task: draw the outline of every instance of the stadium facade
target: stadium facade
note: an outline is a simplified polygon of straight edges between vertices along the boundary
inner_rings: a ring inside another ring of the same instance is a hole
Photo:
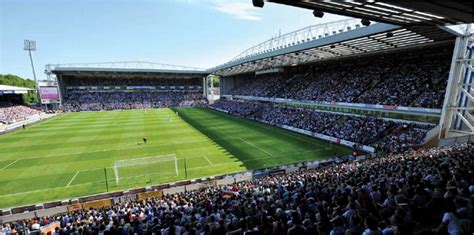
[[[47,65],[46,72],[49,75],[54,74],[57,80],[62,99],[72,91],[81,90],[87,91],[92,87],[88,86],[68,86],[74,80],[78,80],[90,78],[105,79],[112,79],[131,78],[132,83],[128,90],[159,90],[163,91],[172,90],[177,91],[198,90],[203,92],[205,87],[205,82],[203,79],[208,73],[202,69],[197,68],[176,66],[144,62],[116,62],[112,63],[86,64],[77,64]],[[134,78],[179,79],[199,79],[203,82],[195,86],[187,87],[180,86],[140,87],[135,87],[132,89]],[[97,87],[93,90],[103,90],[103,87]],[[127,90],[126,86],[117,89],[120,90]],[[110,90],[118,90],[114,87],[110,87]]]

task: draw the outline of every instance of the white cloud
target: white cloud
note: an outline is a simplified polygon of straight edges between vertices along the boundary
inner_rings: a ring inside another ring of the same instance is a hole
[[[257,12],[258,11],[249,0],[172,0],[180,3],[187,4],[206,5],[213,9],[225,14],[232,16],[238,19],[254,21],[262,19]]]
[[[215,9],[221,12],[232,16],[238,19],[247,20],[261,20],[261,17],[257,14],[256,9],[250,2],[251,1],[243,2],[239,2],[219,1],[215,1],[214,4],[214,9]]]

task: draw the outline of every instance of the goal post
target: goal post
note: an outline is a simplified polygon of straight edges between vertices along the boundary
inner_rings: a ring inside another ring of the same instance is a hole
[[[170,154],[164,155],[150,157],[129,159],[119,160],[115,161],[113,166],[116,184],[119,185],[120,179],[127,178],[138,177],[150,175],[159,175],[174,174],[178,177],[178,160],[175,154]]]

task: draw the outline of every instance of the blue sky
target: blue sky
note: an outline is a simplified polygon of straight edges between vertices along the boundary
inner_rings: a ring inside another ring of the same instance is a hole
[[[311,11],[267,2],[264,8],[254,8],[251,0],[79,0],[0,0],[0,74],[15,74],[25,78],[33,78],[27,54],[23,49],[23,39],[37,40],[37,51],[33,53],[38,79],[44,79],[44,65],[50,63],[84,63],[122,61],[145,61],[208,68],[226,62],[244,50],[276,35],[280,31],[286,33],[306,26],[343,19],[343,17],[327,14],[321,19],[313,17]]]

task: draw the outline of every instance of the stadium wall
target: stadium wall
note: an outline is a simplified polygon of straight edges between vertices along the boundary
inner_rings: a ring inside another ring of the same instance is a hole
[[[313,137],[333,143],[345,146],[352,148],[354,148],[354,146],[357,146],[356,149],[359,150],[366,152],[373,153],[375,152],[375,148],[370,146],[362,145],[361,144],[342,139],[337,138],[314,132],[297,128],[290,126],[284,125],[278,126],[280,127],[287,130],[288,130],[302,134]]]

